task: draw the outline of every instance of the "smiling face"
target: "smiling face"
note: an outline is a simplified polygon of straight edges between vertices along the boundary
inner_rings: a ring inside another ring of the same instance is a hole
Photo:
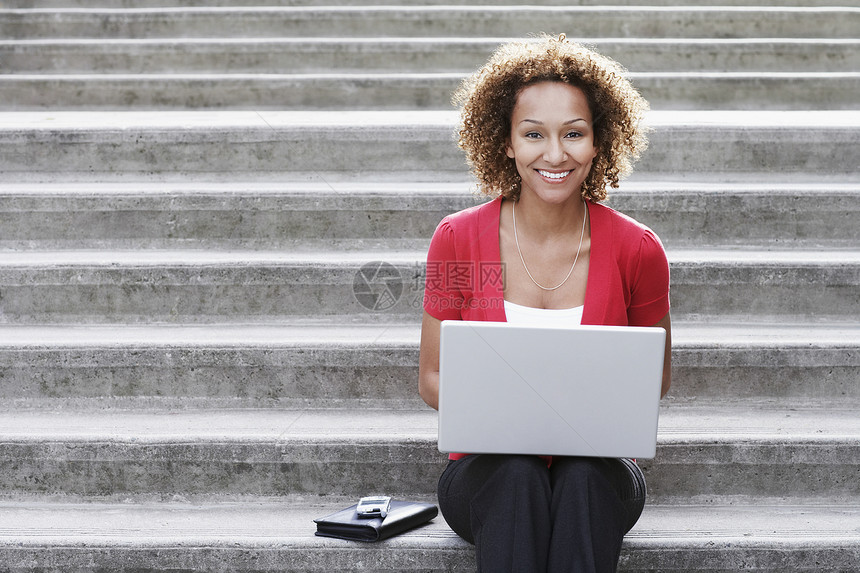
[[[511,132],[506,148],[507,156],[515,161],[517,170],[522,180],[521,194],[533,194],[538,198],[549,203],[559,204],[571,199],[580,200],[580,189],[590,170],[592,161],[596,155],[592,119],[586,96],[580,88],[561,82],[542,82],[525,87],[518,95],[511,119]]]

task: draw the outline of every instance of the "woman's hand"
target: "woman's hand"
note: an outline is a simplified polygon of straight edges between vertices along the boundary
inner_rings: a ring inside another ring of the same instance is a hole
[[[441,321],[424,311],[421,331],[419,365],[419,393],[424,401],[430,406],[438,410],[439,388],[439,361]]]

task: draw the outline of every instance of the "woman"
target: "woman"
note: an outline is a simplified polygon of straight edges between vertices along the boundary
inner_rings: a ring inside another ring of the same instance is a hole
[[[670,334],[668,262],[659,239],[648,228],[604,206],[607,184],[615,187],[648,144],[641,121],[649,105],[626,80],[620,65],[562,37],[504,45],[459,90],[454,99],[463,104],[458,140],[482,189],[493,201],[447,216],[438,226],[429,248],[420,352],[419,393],[430,406],[438,409],[440,324],[442,320],[482,320],[537,324],[587,324],[661,326]],[[456,533],[476,546],[478,570],[496,573],[507,571],[616,571],[622,539],[637,520],[644,506],[645,486],[641,471],[632,460],[589,458],[452,454],[439,483],[439,502],[444,517]],[[667,336],[662,394],[669,390],[671,336]]]

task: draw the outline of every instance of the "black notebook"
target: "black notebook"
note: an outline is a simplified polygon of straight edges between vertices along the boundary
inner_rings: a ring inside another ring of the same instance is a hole
[[[313,520],[317,525],[316,536],[332,537],[349,540],[371,542],[379,541],[399,534],[432,520],[438,513],[438,509],[434,504],[392,500],[387,516],[383,519],[378,517],[374,518],[359,518],[356,512],[357,504],[322,518]]]

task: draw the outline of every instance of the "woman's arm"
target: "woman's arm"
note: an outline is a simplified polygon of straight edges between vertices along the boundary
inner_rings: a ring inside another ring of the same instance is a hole
[[[433,317],[425,310],[423,316],[420,343],[419,370],[419,392],[423,400],[430,406],[438,410],[439,388],[439,354],[441,321]]]
[[[653,326],[665,328],[666,332],[666,336],[664,360],[661,395],[661,398],[667,394],[671,385],[671,324],[670,313],[668,313],[659,321]]]

